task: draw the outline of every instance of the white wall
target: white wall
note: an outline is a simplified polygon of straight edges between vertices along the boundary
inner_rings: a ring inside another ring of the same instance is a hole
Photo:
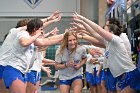
[[[13,0],[9,2],[9,0],[2,0],[0,4],[0,16],[5,16],[3,17],[7,16],[11,17],[12,16],[17,16],[15,17],[20,16],[48,16],[53,12],[57,10],[60,10],[63,14],[63,16],[69,16],[75,11],[80,12],[80,0],[31,0],[32,2],[34,1],[38,1],[38,3],[32,3],[32,4],[28,2],[30,0]],[[33,6],[37,6],[35,7],[33,9]]]
[[[70,17],[72,14],[72,13],[76,11],[86,17],[97,22],[98,20],[98,3],[97,5],[98,0],[42,0],[42,2],[37,6],[33,9],[26,3],[25,4],[25,0],[12,0],[12,2],[9,2],[9,0],[3,0],[0,4],[0,41],[2,41],[4,37],[5,34],[13,27],[15,27],[18,20],[28,17],[28,18],[32,17],[36,17],[43,18],[50,15],[52,12],[58,9],[59,10],[63,13],[63,17],[61,21],[53,24],[54,25],[50,25],[46,30],[45,28],[46,32],[47,32],[51,30],[56,26],[59,28],[61,34],[62,33],[63,33],[66,28],[70,27],[69,23],[72,22]]]
[[[99,9],[98,4],[98,0],[81,0],[81,7],[80,5],[81,10],[80,13],[87,18],[93,21],[98,22],[98,7]]]

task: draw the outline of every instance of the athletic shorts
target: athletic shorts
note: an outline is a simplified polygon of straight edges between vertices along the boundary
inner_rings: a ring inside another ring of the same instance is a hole
[[[0,65],[0,79],[2,79],[3,73],[5,66]]]
[[[138,69],[136,67],[136,69],[130,72],[127,72],[118,77],[117,76],[118,83],[118,87],[122,89],[123,89],[128,86],[129,86],[135,90],[140,90],[140,73]]]
[[[2,77],[4,81],[6,88],[9,89],[12,84],[12,82],[18,78],[20,80],[25,83],[26,83],[26,75],[24,74],[19,70],[11,66],[5,66],[5,68],[3,72],[3,77]]]
[[[106,71],[102,70],[102,75],[101,80],[105,81],[105,72]]]
[[[102,70],[99,75],[98,77],[97,75],[98,69],[97,71],[95,67],[93,70],[93,86],[95,86],[101,84],[102,72]]]
[[[117,79],[113,77],[113,76],[109,69],[107,68],[108,69],[104,69],[105,80],[106,84],[107,90],[112,91],[116,91],[116,89]]]
[[[86,80],[89,84],[93,85],[93,77],[92,73],[86,72]]]
[[[36,71],[31,70],[28,74],[27,72],[27,82],[29,82],[35,85],[36,85],[37,81],[40,81],[41,79],[41,73]]]
[[[83,77],[82,75],[79,76],[77,76],[71,79],[67,80],[59,80],[59,84],[62,85],[67,85],[71,86],[72,82],[76,80],[77,79],[81,79],[82,81]]]

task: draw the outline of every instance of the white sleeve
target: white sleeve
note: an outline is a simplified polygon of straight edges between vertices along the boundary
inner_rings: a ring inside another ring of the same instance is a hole
[[[20,31],[17,35],[17,36],[19,39],[23,37],[26,38],[30,37],[29,33],[26,31]]]

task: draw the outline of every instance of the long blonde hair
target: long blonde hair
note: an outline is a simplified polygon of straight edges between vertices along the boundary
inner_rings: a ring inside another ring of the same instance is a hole
[[[77,35],[75,31],[69,31],[65,33],[63,40],[60,47],[60,52],[58,53],[63,54],[64,51],[67,47],[68,49],[68,37],[72,35],[76,38],[77,42],[77,44],[75,48],[75,49],[71,50],[70,53],[74,52],[76,50],[78,44],[78,40]]]

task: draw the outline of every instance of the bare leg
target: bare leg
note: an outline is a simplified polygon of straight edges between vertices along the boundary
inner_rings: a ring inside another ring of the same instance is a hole
[[[97,93],[101,93],[101,84],[98,84],[97,87]]]
[[[26,91],[26,93],[36,93],[34,92],[38,89],[36,89],[36,85],[33,84],[29,82],[27,82]]]
[[[83,84],[81,79],[76,79],[72,84],[72,86],[74,93],[82,93],[82,90]]]
[[[105,81],[103,79],[101,82],[101,93],[107,93],[107,90],[105,85]]]
[[[0,79],[0,93],[9,93],[9,91],[10,90],[6,89],[3,79]]]
[[[90,83],[89,85],[89,89],[90,87],[89,92],[90,93],[95,93],[92,91],[94,91],[93,87]]]
[[[36,86],[36,92],[34,93],[38,93],[39,85],[40,85],[40,81],[37,81]]]
[[[11,92],[9,93],[26,93],[26,84],[17,78],[15,81],[14,80],[11,86],[9,91]]]
[[[70,93],[70,86],[68,85],[60,85],[59,89],[60,87],[60,93]]]
[[[122,90],[118,89],[120,90],[116,92],[118,93],[135,93],[137,92],[133,89],[129,87],[131,86],[128,86]]]
[[[93,86],[93,90],[94,92],[92,93],[97,93],[97,86]]]

